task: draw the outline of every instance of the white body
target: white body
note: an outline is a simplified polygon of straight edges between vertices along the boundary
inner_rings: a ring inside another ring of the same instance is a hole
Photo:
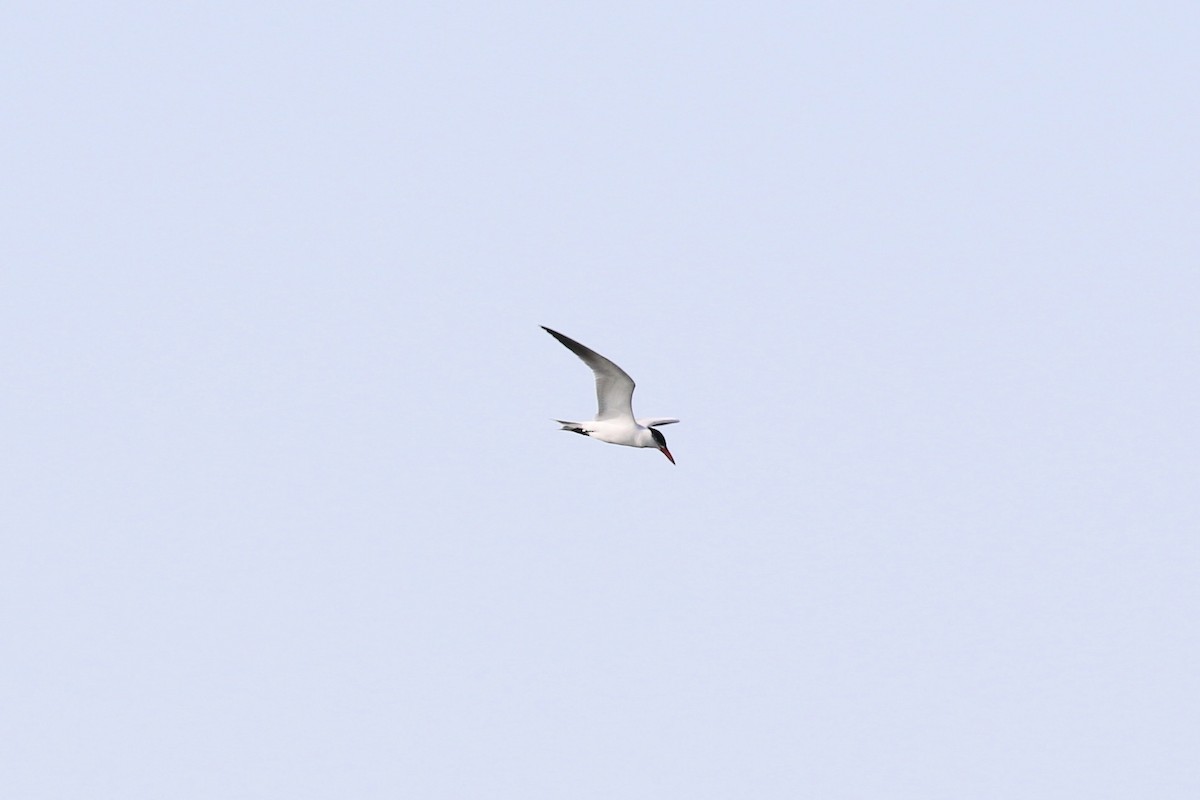
[[[646,424],[648,420],[619,419],[595,420],[584,422],[576,422],[557,420],[567,430],[577,429],[591,437],[609,443],[636,447],[659,448],[651,432],[651,425]],[[668,424],[679,420],[661,420],[655,424]]]

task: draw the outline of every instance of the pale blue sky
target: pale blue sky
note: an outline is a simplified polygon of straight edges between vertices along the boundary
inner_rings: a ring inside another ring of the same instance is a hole
[[[1197,499],[1200,390],[1200,13],[1194,3],[461,3],[47,3],[10,4],[0,31],[3,234],[0,238],[1,482],[0,795],[9,798],[597,798],[947,798],[1194,798],[1200,796],[1200,504]],[[664,431],[678,461],[557,432],[550,419],[584,417],[595,408],[588,370],[538,327],[546,324],[610,356],[638,379],[637,412],[683,419]]]

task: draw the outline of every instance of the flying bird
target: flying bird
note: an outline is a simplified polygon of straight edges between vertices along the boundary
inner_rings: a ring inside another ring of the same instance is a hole
[[[594,421],[582,422],[556,420],[564,430],[575,432],[609,443],[634,447],[659,449],[674,465],[675,461],[667,447],[664,436],[656,427],[680,421],[672,418],[656,418],[634,419],[631,402],[635,384],[627,373],[610,360],[570,338],[542,325],[544,330],[578,356],[595,373],[598,410]]]

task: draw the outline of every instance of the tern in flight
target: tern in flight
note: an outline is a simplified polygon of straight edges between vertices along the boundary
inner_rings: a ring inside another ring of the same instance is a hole
[[[678,422],[672,418],[656,418],[634,419],[631,403],[635,383],[627,373],[610,360],[563,334],[542,326],[551,335],[580,358],[595,373],[598,408],[595,420],[586,422],[556,420],[564,430],[575,432],[609,443],[628,446],[659,449],[674,465],[675,461],[668,449],[664,437],[656,427]]]

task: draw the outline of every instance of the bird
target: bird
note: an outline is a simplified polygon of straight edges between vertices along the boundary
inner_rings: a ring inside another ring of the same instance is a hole
[[[675,460],[668,448],[664,436],[656,427],[680,422],[673,418],[634,419],[631,402],[635,384],[631,377],[615,363],[578,342],[545,326],[540,327],[579,357],[595,374],[598,409],[595,419],[587,422],[556,420],[563,430],[574,432],[608,443],[634,447],[659,449],[674,465]]]

